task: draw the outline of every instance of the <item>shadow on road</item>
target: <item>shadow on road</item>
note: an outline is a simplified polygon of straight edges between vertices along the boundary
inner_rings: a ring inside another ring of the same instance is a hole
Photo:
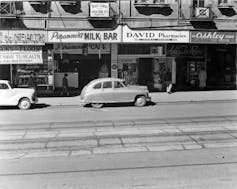
[[[36,104],[32,105],[30,109],[37,109],[46,108],[50,106],[51,105],[40,103],[42,104],[38,103],[40,104]],[[16,106],[0,106],[0,110],[18,110],[20,109]]]
[[[134,106],[135,107],[134,103],[107,103],[109,104],[104,104],[103,107],[133,107]],[[154,106],[158,103],[152,102],[147,102],[147,105],[146,103],[145,107],[148,106]],[[83,107],[93,108],[90,104],[88,104]]]

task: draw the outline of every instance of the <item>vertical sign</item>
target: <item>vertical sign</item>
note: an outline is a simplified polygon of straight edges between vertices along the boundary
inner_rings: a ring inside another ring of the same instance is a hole
[[[117,78],[118,76],[118,58],[117,60],[118,54],[118,44],[111,44],[111,77]]]

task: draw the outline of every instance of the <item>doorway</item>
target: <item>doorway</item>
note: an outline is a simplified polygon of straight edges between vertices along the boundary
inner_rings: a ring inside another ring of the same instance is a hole
[[[148,88],[151,88],[153,84],[152,72],[153,68],[153,58],[141,58],[139,59],[138,68],[138,83],[139,85],[148,86]]]

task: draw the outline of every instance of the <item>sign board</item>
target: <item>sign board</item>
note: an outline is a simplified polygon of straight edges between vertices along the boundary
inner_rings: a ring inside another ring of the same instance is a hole
[[[193,44],[168,44],[166,48],[166,52],[168,57],[203,57],[201,58],[205,57],[205,47],[203,45]]]
[[[191,31],[191,43],[225,43],[223,44],[235,43],[236,41],[236,39],[235,32],[231,32],[213,31]]]
[[[107,17],[111,16],[109,14],[109,3],[90,3],[90,17]]]
[[[92,31],[85,30],[79,31],[48,31],[48,42],[51,43],[116,43],[121,42],[121,26],[118,26],[115,30],[99,31],[94,30]]]
[[[163,30],[131,30],[128,26],[124,26],[123,29],[123,42],[132,43],[140,43],[138,42],[145,43],[189,43],[189,31],[185,31]]]
[[[75,44],[76,43],[72,44],[63,44],[55,43],[54,46],[54,53],[60,53],[77,54],[82,54],[83,48],[84,48],[84,44],[81,43]],[[87,45],[88,50],[88,54],[98,54],[99,50],[101,53],[102,54],[110,54],[111,50],[110,49],[110,44],[102,44],[96,43],[98,44],[92,44],[92,43]]]
[[[47,36],[45,31],[35,30],[0,30],[0,45],[44,45],[47,39]]]
[[[43,62],[42,51],[42,47],[40,46],[1,46],[0,49],[0,65],[3,64],[42,64]]]

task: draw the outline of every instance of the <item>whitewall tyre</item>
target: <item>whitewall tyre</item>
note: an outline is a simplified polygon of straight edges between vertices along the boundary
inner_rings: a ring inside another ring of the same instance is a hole
[[[102,108],[103,107],[103,103],[91,103],[91,106],[94,108]]]
[[[29,99],[27,98],[23,98],[19,101],[18,105],[19,109],[26,110],[30,108],[31,107],[31,103]]]
[[[146,100],[145,96],[140,96],[135,99],[135,104],[134,102],[135,106],[141,107],[146,105]]]

